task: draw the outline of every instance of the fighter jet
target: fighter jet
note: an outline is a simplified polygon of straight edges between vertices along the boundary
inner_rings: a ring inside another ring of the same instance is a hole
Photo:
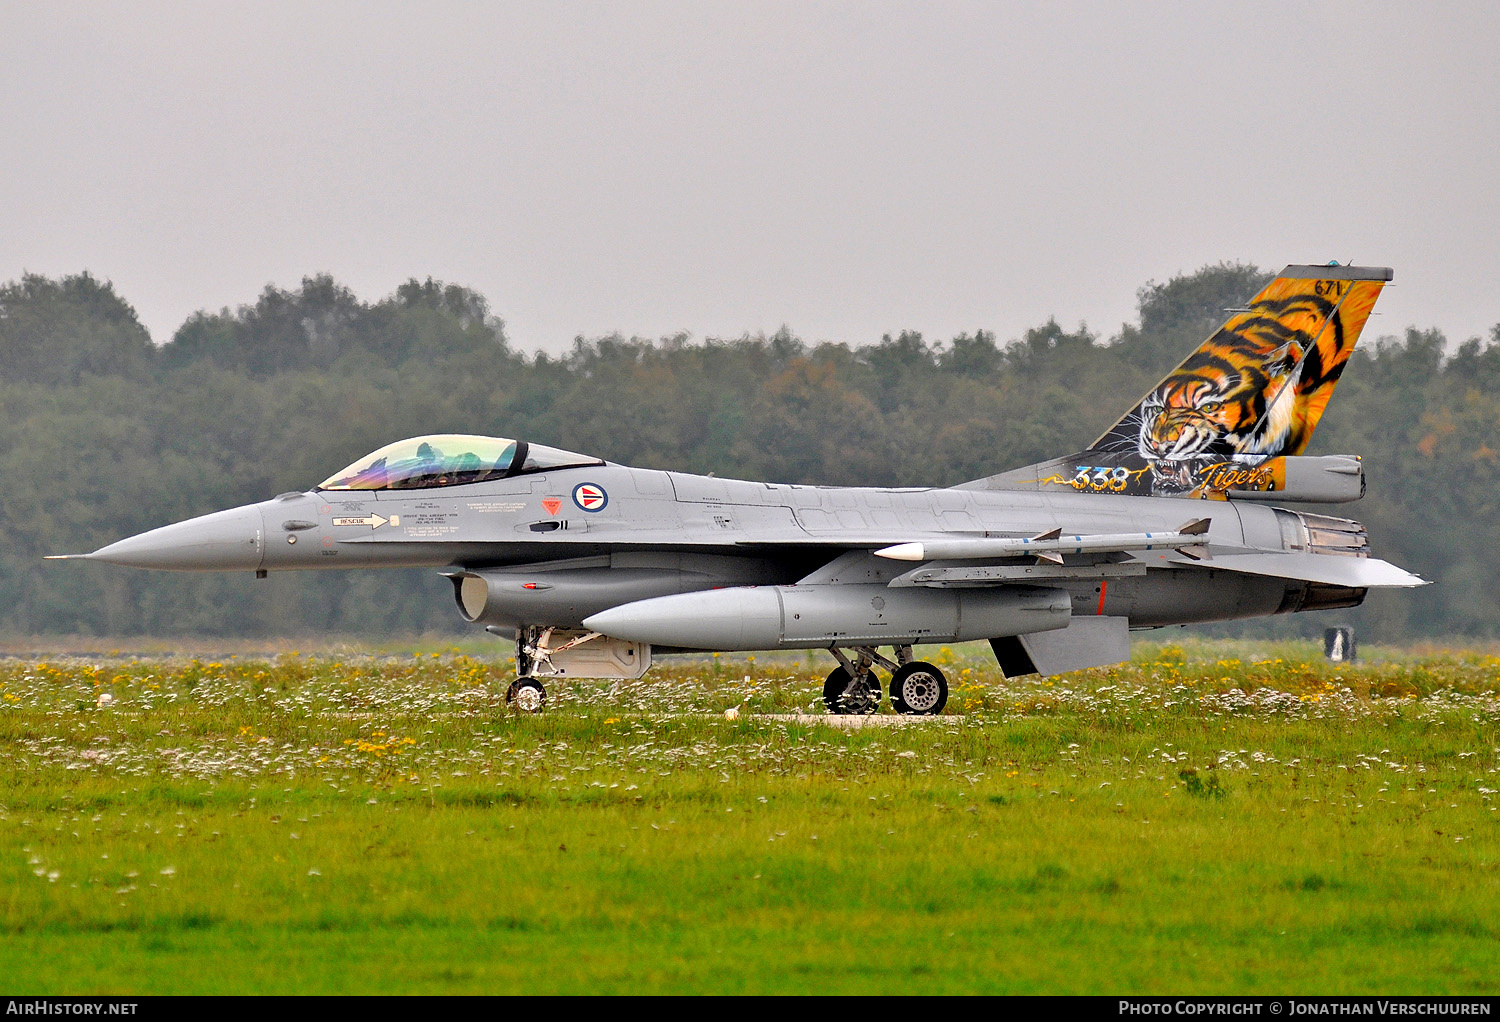
[[[1357,500],[1366,487],[1359,457],[1302,455],[1391,269],[1290,265],[1083,452],[945,488],[834,487],[757,482],[636,468],[519,439],[443,434],[400,440],[358,459],[311,489],[157,528],[77,558],[152,569],[245,572],[426,566],[448,577],[462,618],[516,643],[517,677],[507,698],[522,711],[542,709],[548,678],[640,678],[657,656],[714,651],[826,649],[837,662],[823,689],[830,713],[874,713],[888,689],[892,709],[903,714],[939,714],[949,695],[943,671],[913,653],[920,645],[988,639],[1005,676],[1061,673],[1128,660],[1132,629],[1358,606],[1370,588],[1424,585],[1418,577],[1371,555],[1366,529],[1357,522],[1282,506]]]

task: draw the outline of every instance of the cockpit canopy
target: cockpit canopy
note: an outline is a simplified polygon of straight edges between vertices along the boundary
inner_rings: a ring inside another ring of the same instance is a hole
[[[441,434],[412,438],[389,444],[354,462],[319,485],[320,490],[371,490],[432,488],[481,482],[555,469],[603,464],[602,460],[554,448],[510,439],[462,434]]]

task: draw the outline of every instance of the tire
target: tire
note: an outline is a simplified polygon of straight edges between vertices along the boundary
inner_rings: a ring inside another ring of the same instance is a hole
[[[512,683],[506,694],[507,705],[521,712],[530,713],[540,712],[546,702],[546,693],[542,684],[534,678],[521,678]]]
[[[846,696],[851,677],[846,668],[840,666],[829,675],[825,683],[823,697],[829,714],[850,714],[865,715],[875,713],[878,709],[882,693],[880,685],[873,672],[868,673],[863,697],[858,691]]]
[[[890,684],[890,695],[893,707],[898,713],[910,715],[939,715],[945,706],[948,696],[948,683],[941,670],[927,662],[913,661],[899,668],[892,676]]]

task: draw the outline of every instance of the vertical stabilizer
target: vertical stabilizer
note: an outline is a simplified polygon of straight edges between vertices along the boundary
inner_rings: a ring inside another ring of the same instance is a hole
[[[1390,268],[1292,265],[1285,269],[1088,448],[1070,457],[1018,470],[971,485],[1063,487],[1082,492],[1223,498],[1229,491],[1278,491],[1285,485],[1286,458],[1304,452],[1383,286],[1393,278]]]

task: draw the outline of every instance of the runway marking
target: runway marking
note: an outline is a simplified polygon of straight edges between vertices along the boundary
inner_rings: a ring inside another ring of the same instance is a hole
[[[782,714],[746,713],[742,711],[739,720],[783,722],[805,724],[822,724],[838,728],[855,729],[866,727],[898,726],[906,724],[958,719],[958,714],[945,717],[941,715],[871,714],[867,715],[837,714]]]

